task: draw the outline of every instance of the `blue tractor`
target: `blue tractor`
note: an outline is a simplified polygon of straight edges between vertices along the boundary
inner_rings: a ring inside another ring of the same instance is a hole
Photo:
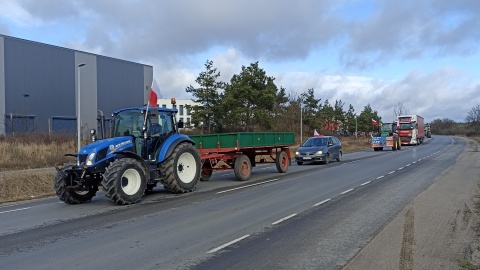
[[[183,123],[175,121],[176,109],[144,107],[137,107],[118,110],[113,113],[110,122],[110,136],[105,136],[106,131],[102,129],[103,139],[96,140],[96,131],[92,130],[93,142],[81,148],[77,155],[69,154],[77,157],[77,164],[67,164],[57,170],[54,186],[56,193],[61,200],[68,204],[78,204],[88,202],[95,196],[100,187],[104,189],[106,197],[116,204],[125,205],[139,202],[147,191],[152,189],[159,183],[163,184],[165,189],[174,193],[184,193],[194,190],[200,178],[201,166],[200,156],[194,146],[194,142],[187,135],[179,134],[178,130],[183,127]]]

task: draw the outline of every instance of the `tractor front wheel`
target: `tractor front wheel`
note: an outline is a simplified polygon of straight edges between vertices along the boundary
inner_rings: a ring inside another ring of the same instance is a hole
[[[57,172],[54,183],[54,188],[56,193],[60,200],[68,204],[79,204],[91,201],[91,200],[96,194],[98,190],[98,186],[93,186],[86,190],[74,190],[79,188],[73,187],[67,187],[66,184],[68,177],[67,173],[62,170]]]
[[[102,184],[105,190],[105,194],[113,203],[121,205],[127,205],[135,203],[141,200],[147,187],[146,174],[144,169],[140,162],[131,158],[123,158],[115,161],[108,166],[102,180]]]

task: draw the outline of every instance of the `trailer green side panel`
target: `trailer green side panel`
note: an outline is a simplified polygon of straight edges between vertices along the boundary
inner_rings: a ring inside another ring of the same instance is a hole
[[[188,135],[195,143],[196,149],[200,148],[200,143],[202,143],[202,149],[217,148],[233,148],[237,146],[237,140],[240,148],[245,147],[259,147],[283,145],[292,145],[295,143],[294,138],[294,132],[241,132],[237,133],[224,133],[208,134]]]

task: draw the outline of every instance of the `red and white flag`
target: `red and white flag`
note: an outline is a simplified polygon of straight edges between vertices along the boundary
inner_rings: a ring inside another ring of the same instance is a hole
[[[151,106],[153,107],[157,107],[158,105],[158,99],[163,97],[162,96],[160,90],[157,84],[155,79],[154,78],[152,85],[151,90],[150,88],[149,98],[148,100]]]
[[[319,134],[315,128],[314,132],[314,136],[319,136]]]
[[[379,123],[374,119],[372,117],[372,125],[376,125]]]

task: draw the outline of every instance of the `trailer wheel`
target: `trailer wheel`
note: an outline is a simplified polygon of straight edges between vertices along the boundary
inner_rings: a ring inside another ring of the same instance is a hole
[[[209,181],[213,173],[213,170],[209,167],[211,166],[202,166],[201,172],[200,181]]]
[[[201,177],[201,163],[199,154],[192,144],[188,143],[181,143],[176,147],[172,153],[161,165],[161,170],[166,176],[162,179],[162,183],[167,190],[173,193],[183,193],[193,191]]]
[[[124,158],[116,160],[107,167],[103,177],[102,184],[105,190],[105,194],[113,203],[121,205],[127,205],[135,203],[141,200],[147,187],[146,174],[144,169],[140,162],[131,158]]]
[[[68,204],[79,204],[91,201],[91,200],[96,194],[98,190],[98,186],[92,186],[89,190],[81,191],[77,191],[66,187],[66,180],[68,179],[68,175],[63,171],[58,171],[55,178],[54,183],[54,188],[56,193],[60,200]]]
[[[281,173],[286,173],[290,164],[290,161],[285,151],[280,151],[282,152],[277,152],[276,156],[276,160],[275,160],[277,171]]]
[[[235,159],[234,168],[234,173],[238,181],[244,181],[248,180],[251,174],[251,168],[252,170],[250,159],[245,155],[240,155]]]

